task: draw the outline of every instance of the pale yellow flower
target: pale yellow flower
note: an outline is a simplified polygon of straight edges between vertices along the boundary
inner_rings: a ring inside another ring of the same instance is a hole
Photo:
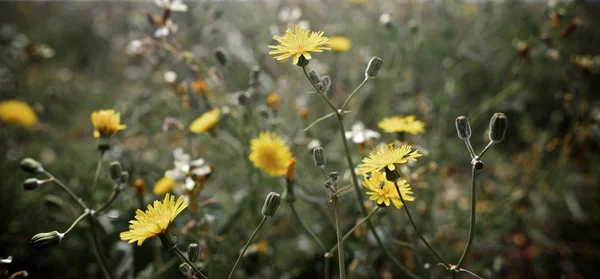
[[[393,182],[387,180],[382,172],[376,171],[377,172],[372,172],[370,177],[363,180],[363,185],[371,191],[365,193],[370,196],[369,199],[374,201],[378,204],[384,204],[388,206],[392,203],[396,208],[400,208],[402,204],[397,191]],[[397,183],[402,196],[405,201],[414,201],[415,197],[411,196],[413,193],[409,185],[406,180],[398,180]]]
[[[375,148],[368,156],[362,160],[363,163],[358,166],[357,174],[362,175],[379,171],[386,167],[391,170],[395,170],[395,164],[402,164],[411,161],[416,161],[416,158],[423,156],[416,150],[411,150],[411,146],[407,145],[404,145],[399,148],[395,148],[393,143],[387,145],[383,145]]]
[[[121,130],[126,129],[126,125],[120,124],[120,114],[111,109],[112,110],[102,110],[96,111],[91,114],[92,123],[95,129],[94,133],[94,137],[98,138],[102,136],[102,137],[106,137],[113,136]]]
[[[212,110],[205,113],[195,120],[192,123],[189,128],[190,131],[196,133],[203,133],[208,131],[214,127],[218,122],[220,118],[220,108],[216,108]]]
[[[153,205],[148,205],[147,209],[145,212],[139,209],[136,212],[135,220],[130,221],[129,231],[119,233],[121,240],[132,243],[137,241],[137,245],[141,246],[146,239],[160,234],[166,231],[168,227],[176,217],[180,213],[188,206],[188,202],[184,202],[184,197],[180,196],[175,202],[175,197],[167,193],[163,202],[158,201],[154,201]]]
[[[270,45],[267,47],[274,49],[268,52],[271,54],[280,55],[275,57],[278,60],[282,60],[293,56],[293,64],[297,65],[300,58],[302,55],[307,61],[312,58],[309,52],[321,52],[324,50],[330,50],[330,48],[326,47],[329,43],[328,37],[323,37],[323,32],[313,32],[309,30],[302,30],[300,25],[296,25],[294,31],[288,29],[283,37],[277,36],[273,38],[281,44],[274,46]]]
[[[408,116],[396,116],[384,119],[379,122],[378,125],[384,132],[389,133],[404,132],[412,134],[419,134],[424,132],[425,123],[421,121],[415,119],[415,115],[410,115]]]
[[[332,51],[340,52],[344,52],[350,49],[352,45],[352,43],[347,37],[341,36],[333,36],[329,38],[330,43],[329,46],[330,47]]]
[[[170,177],[165,176],[159,180],[155,185],[153,189],[153,192],[158,195],[161,195],[170,192],[174,186],[176,182],[176,180]]]
[[[36,123],[38,119],[36,114],[32,108],[26,103],[21,101],[13,100],[6,101],[0,102],[0,121],[9,124],[23,127],[24,128],[29,128]]]
[[[292,155],[288,147],[280,137],[274,133],[268,131],[260,133],[259,137],[251,140],[251,152],[249,156],[249,160],[252,161],[255,166],[263,170],[270,175],[276,177],[286,175],[291,158],[292,160]]]

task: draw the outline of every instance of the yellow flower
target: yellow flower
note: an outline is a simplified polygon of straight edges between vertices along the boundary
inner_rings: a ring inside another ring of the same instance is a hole
[[[265,240],[261,240],[261,241],[255,243],[249,246],[246,252],[246,254],[255,254],[253,253],[263,254],[263,255],[267,253],[268,251],[268,246],[266,241]]]
[[[352,43],[347,37],[341,36],[333,36],[329,38],[330,42],[329,46],[333,51],[340,52],[344,52],[350,49],[352,45]]]
[[[201,133],[209,131],[212,128],[217,124],[220,118],[220,108],[216,108],[212,110],[205,113],[195,120],[193,122],[188,129],[192,132],[197,133]]]
[[[270,175],[275,177],[287,175],[286,174],[292,155],[289,149],[281,138],[275,134],[269,131],[260,133],[259,137],[251,140],[251,152],[248,159],[253,162],[256,167],[262,169]]]
[[[280,45],[273,46],[271,45],[267,46],[275,50],[269,51],[269,54],[275,54],[280,56],[274,57],[278,60],[282,60],[293,56],[293,64],[297,65],[301,55],[308,61],[312,58],[309,52],[321,52],[324,50],[330,50],[330,48],[326,47],[329,43],[328,37],[323,37],[323,32],[313,32],[309,30],[302,30],[300,25],[296,25],[294,31],[288,29],[284,37],[274,36],[274,39],[280,43]]]
[[[162,178],[154,185],[153,192],[157,195],[161,195],[170,192],[174,186],[176,181],[172,178],[166,176]]]
[[[94,137],[98,138],[101,136],[106,137],[114,135],[119,131],[125,129],[127,125],[120,124],[120,114],[111,109],[112,110],[101,110],[93,112],[91,116],[92,123],[95,129],[94,133]]]
[[[129,231],[119,233],[121,240],[132,243],[137,241],[138,246],[141,246],[146,239],[160,234],[166,231],[168,227],[178,214],[182,212],[188,205],[183,196],[180,196],[175,202],[175,197],[167,193],[163,202],[154,201],[153,205],[148,205],[147,209],[145,212],[139,209],[136,212],[135,220],[130,221]]]
[[[38,121],[37,116],[33,109],[26,103],[21,101],[13,100],[6,101],[0,102],[0,121],[9,124],[23,127],[24,128],[29,128],[34,125]]]
[[[405,117],[401,116],[396,116],[384,119],[379,122],[378,125],[384,132],[389,133],[401,132],[405,132],[413,134],[418,134],[423,132],[424,130],[425,123],[419,120],[415,120],[415,116],[411,115]]]
[[[395,164],[402,164],[407,162],[410,160],[415,162],[417,157],[423,156],[416,150],[411,150],[411,146],[405,145],[399,148],[395,148],[393,143],[377,147],[367,157],[362,160],[362,164],[358,165],[358,169],[357,174],[362,175],[372,172],[375,172],[387,167],[391,170],[395,170]]]
[[[392,202],[396,208],[400,208],[402,204],[394,184],[393,182],[387,180],[382,172],[377,171],[371,173],[371,178],[364,178],[363,185],[371,191],[365,193],[370,196],[369,199],[375,201],[378,205],[383,203],[388,207]],[[409,195],[414,194],[406,180],[398,180],[397,183],[402,196],[405,201],[414,201],[415,197]]]
[[[267,103],[271,109],[275,111],[278,109],[280,102],[280,98],[278,94],[274,92],[271,92],[267,97]]]

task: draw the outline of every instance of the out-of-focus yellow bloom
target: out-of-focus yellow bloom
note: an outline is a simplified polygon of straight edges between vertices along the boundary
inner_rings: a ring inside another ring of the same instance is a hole
[[[280,102],[280,97],[277,93],[273,92],[267,96],[267,103],[269,107],[273,110],[277,110],[279,106]]]
[[[393,143],[376,147],[367,157],[362,160],[363,163],[358,166],[357,174],[362,175],[379,171],[387,166],[391,170],[395,170],[395,164],[402,164],[411,161],[416,161],[416,158],[423,156],[416,150],[411,150],[411,146],[407,145],[404,145],[399,148],[395,148]]]
[[[153,192],[157,195],[162,195],[167,193],[171,191],[175,184],[175,179],[166,176],[162,178],[154,185]]]
[[[309,30],[302,30],[300,25],[296,25],[294,31],[288,29],[283,37],[278,36],[274,36],[274,39],[281,44],[274,46],[270,45],[267,47],[274,49],[268,52],[271,54],[280,55],[275,57],[278,60],[282,60],[293,56],[293,64],[297,65],[301,55],[308,61],[312,58],[309,52],[321,52],[324,50],[331,50],[327,46],[329,43],[328,37],[323,37],[323,31],[317,32],[313,32]]]
[[[370,178],[364,178],[363,185],[370,190],[365,194],[370,195],[369,199],[375,201],[378,205],[383,203],[388,207],[392,202],[396,208],[400,208],[402,205],[401,201],[395,187],[394,183],[387,180],[382,172],[376,171],[377,172],[372,172]],[[398,180],[397,183],[402,196],[405,201],[414,201],[414,197],[409,195],[414,194],[406,180]]]
[[[195,92],[203,94],[209,94],[209,89],[205,81],[201,80],[197,80],[192,83],[192,88]]]
[[[295,171],[296,159],[297,158],[293,157],[292,158],[289,162],[286,172],[286,176],[285,174],[287,180],[293,180],[295,177]]]
[[[146,239],[160,234],[166,231],[168,227],[178,214],[182,212],[188,205],[183,196],[180,196],[175,202],[175,197],[167,193],[163,202],[158,201],[154,201],[153,205],[148,205],[147,209],[145,212],[139,209],[136,212],[135,220],[130,221],[129,231],[119,233],[121,240],[132,243],[137,241],[137,245],[141,246]]]
[[[340,52],[344,52],[350,49],[352,45],[352,43],[347,37],[341,36],[333,36],[329,38],[330,43],[329,46],[333,51]]]
[[[112,110],[101,110],[93,112],[91,116],[92,123],[95,129],[94,133],[94,137],[98,138],[102,136],[102,137],[106,137],[113,136],[121,130],[126,129],[126,125],[120,123],[120,114],[111,109]]]
[[[259,137],[251,140],[251,152],[248,159],[258,168],[262,169],[270,175],[276,177],[286,175],[291,158],[292,160],[292,155],[289,149],[283,140],[279,136],[269,131],[260,133]]]
[[[600,68],[600,56],[592,56],[588,55],[584,56],[578,56],[580,55],[573,57],[572,62],[580,69],[586,71],[592,71],[596,68]]]
[[[29,128],[36,123],[38,119],[36,114],[32,108],[26,103],[21,101],[13,100],[6,101],[0,102],[0,121],[8,124]]]
[[[193,122],[188,129],[192,132],[197,133],[201,133],[209,131],[212,128],[217,124],[220,118],[220,108],[216,108],[212,110],[205,113],[195,120]]]
[[[384,119],[379,122],[378,125],[383,131],[387,133],[406,132],[412,134],[416,134],[423,133],[425,124],[424,122],[415,119],[415,115],[410,115],[408,116],[396,116]]]

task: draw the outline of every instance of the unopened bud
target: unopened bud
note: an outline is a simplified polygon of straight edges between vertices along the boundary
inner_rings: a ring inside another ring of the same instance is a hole
[[[299,59],[296,65],[300,67],[304,67],[308,65],[310,61],[303,56],[305,55],[301,55],[299,58]]]
[[[259,67],[257,66],[258,67],[254,67],[250,73],[249,81],[249,85],[252,87],[254,87],[258,86],[259,82],[259,76],[261,71]]]
[[[112,179],[116,181],[120,180],[122,170],[121,167],[120,163],[118,161],[114,161],[110,163],[109,170],[111,178]]]
[[[262,213],[264,217],[272,217],[275,213],[280,203],[281,198],[280,194],[274,192],[270,192],[267,196],[264,203],[262,210]]]
[[[189,244],[187,252],[188,256],[188,258],[191,262],[195,262],[199,260],[200,250],[198,243],[193,243]]]
[[[326,158],[324,153],[324,149],[322,147],[318,147],[314,149],[313,150],[313,157],[315,164],[318,168],[322,169],[325,167],[326,163]]]
[[[33,174],[35,174],[43,171],[43,168],[41,163],[31,158],[24,158],[20,163],[21,169],[26,172]]]
[[[330,172],[328,175],[330,179],[334,182],[336,182],[337,181],[339,177],[339,173],[334,171],[335,172]]]
[[[323,91],[328,92],[331,86],[331,79],[330,77],[326,75],[321,78],[321,81],[323,85]]]
[[[126,171],[122,171],[120,175],[120,180],[121,184],[127,184],[129,181],[129,173]]]
[[[495,143],[501,142],[504,138],[508,123],[507,118],[504,113],[495,113],[492,117],[490,121],[490,126],[489,137],[492,142]]]
[[[463,139],[464,140],[468,140],[471,136],[471,130],[470,125],[468,119],[464,116],[458,116],[455,123],[459,138]]]
[[[308,77],[313,84],[317,84],[321,83],[321,78],[317,71],[316,71],[313,69],[308,72]]]
[[[379,70],[380,70],[382,63],[382,59],[378,57],[374,56],[369,62],[367,68],[365,72],[365,78],[375,78],[377,75]]]
[[[394,170],[390,170],[386,165],[385,169],[386,175],[386,179],[391,182],[395,182],[400,178],[400,174],[396,167]]]
[[[33,190],[37,188],[38,188],[39,185],[43,184],[43,181],[41,181],[35,178],[29,178],[25,180],[23,184],[25,190]]]
[[[180,271],[182,274],[187,276],[191,274],[192,270],[192,267],[187,263],[181,263],[179,267]]]
[[[30,243],[35,250],[41,249],[50,246],[55,246],[60,243],[61,240],[64,235],[56,231],[51,231],[53,232],[39,233],[33,236],[30,242]]]
[[[324,182],[324,186],[325,188],[330,190],[332,193],[335,192],[335,182],[334,182],[330,179]]]
[[[216,49],[214,53],[215,57],[219,63],[223,66],[225,66],[228,64],[229,60],[229,56],[225,50],[222,48],[220,47]]]

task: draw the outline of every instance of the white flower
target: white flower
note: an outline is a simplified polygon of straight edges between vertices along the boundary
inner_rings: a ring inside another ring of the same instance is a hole
[[[185,189],[191,191],[196,187],[196,181],[194,180],[194,176],[198,176],[200,177],[208,175],[213,171],[210,165],[206,165],[204,159],[200,158],[192,161],[190,155],[185,153],[181,148],[178,148],[173,151],[175,169],[168,170],[165,172],[165,176],[174,179],[176,182],[176,186],[179,185],[183,186]]]
[[[164,80],[168,83],[174,83],[177,78],[177,74],[175,72],[171,71],[168,71],[164,73]]]
[[[185,12],[188,10],[188,6],[185,4],[180,0],[155,0],[154,2],[158,7],[168,9],[174,12]]]
[[[362,122],[356,122],[356,123],[352,125],[351,131],[346,131],[345,135],[347,139],[351,139],[355,144],[361,144],[366,142],[373,138],[380,138],[380,134],[372,130],[366,128]]]
[[[173,23],[171,19],[168,19],[165,24],[161,25],[158,29],[155,30],[154,35],[155,37],[160,38],[168,36],[171,33],[175,33],[178,29],[178,25],[174,23]]]

